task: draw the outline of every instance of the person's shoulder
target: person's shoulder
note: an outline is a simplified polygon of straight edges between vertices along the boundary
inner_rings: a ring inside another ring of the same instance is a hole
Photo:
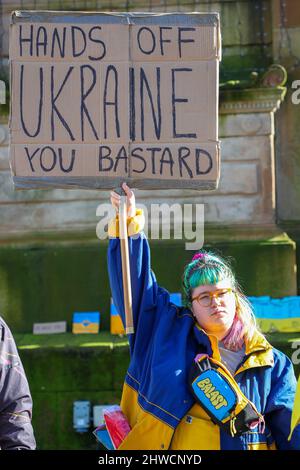
[[[286,360],[290,361],[290,360],[286,354],[280,350],[273,346],[272,347],[272,348],[274,356],[274,360],[280,361],[281,362]]]
[[[12,333],[9,327],[3,318],[3,317],[0,316],[0,341],[4,341],[12,338]]]
[[[274,347],[272,348],[274,360],[274,368],[281,371],[284,369],[289,368],[293,368],[292,362],[291,361],[287,355],[283,352]]]
[[[10,330],[7,324],[3,318],[3,317],[0,316],[0,328],[4,329],[5,330],[10,331]]]
[[[188,308],[183,306],[179,306],[173,302],[171,300],[171,296],[168,290],[160,286],[158,286],[158,290],[157,292],[160,306],[164,308],[164,310],[170,314],[171,310],[177,318],[189,317],[193,319],[192,311]]]
[[[3,332],[4,332],[7,327],[7,326],[3,318],[0,316],[0,340],[2,335],[1,334]]]
[[[192,313],[190,309],[184,306],[179,306],[175,304],[172,302],[169,303],[169,308],[172,308],[177,319],[190,319],[194,324],[194,318]]]

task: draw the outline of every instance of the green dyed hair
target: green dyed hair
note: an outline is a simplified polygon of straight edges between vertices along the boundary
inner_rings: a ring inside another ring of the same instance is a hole
[[[235,293],[236,299],[236,313],[232,328],[226,340],[229,349],[238,350],[241,346],[241,341],[246,334],[250,339],[254,333],[258,329],[252,307],[247,298],[243,293],[235,277],[235,275],[229,263],[220,256],[212,252],[202,250],[195,255],[190,263],[185,267],[182,280],[183,282],[183,305],[191,309],[192,305],[192,293],[193,289],[201,285],[212,285],[224,280],[228,280]]]
[[[191,309],[191,298],[192,290],[201,285],[212,285],[224,280],[229,280],[232,287],[235,291],[239,287],[232,269],[228,262],[213,252],[201,250],[201,252],[197,253],[189,264],[185,266],[182,280],[183,282],[183,304]]]

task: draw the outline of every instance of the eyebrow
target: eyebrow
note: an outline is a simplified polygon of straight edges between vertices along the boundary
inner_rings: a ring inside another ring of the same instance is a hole
[[[203,294],[209,294],[211,292],[215,292],[213,291],[204,291],[200,293],[195,296],[205,295]],[[230,289],[227,287],[222,287],[224,288],[219,288],[215,290],[217,291],[221,291],[226,289]]]
[[[198,294],[197,295],[197,296],[201,295],[208,294],[212,291],[204,291]]]

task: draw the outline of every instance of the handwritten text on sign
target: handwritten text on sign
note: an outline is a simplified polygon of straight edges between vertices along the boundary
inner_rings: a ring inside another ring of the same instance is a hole
[[[217,111],[216,84],[217,80],[216,31],[215,26],[176,26],[105,24],[59,24],[23,22],[13,25],[11,47],[13,100],[11,130],[16,175],[25,176],[94,176],[173,179],[178,180],[206,179],[213,180],[217,175]]]

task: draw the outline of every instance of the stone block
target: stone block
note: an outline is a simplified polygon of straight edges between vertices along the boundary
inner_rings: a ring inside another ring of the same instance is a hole
[[[8,126],[3,124],[4,125],[0,125],[0,147],[8,145]]]
[[[9,170],[9,162],[8,151],[8,147],[5,146],[1,147],[0,145],[0,178],[3,179],[2,172],[6,170]],[[1,188],[0,190],[2,193],[2,184],[0,187]],[[5,178],[6,176],[6,171],[5,173]],[[0,197],[1,199],[1,194]]]
[[[269,165],[270,159],[271,147],[270,136],[254,136],[252,137],[248,136],[238,137],[228,137],[221,139],[221,174],[223,167],[223,162],[248,161],[255,161],[262,163],[267,160]],[[270,171],[270,177],[272,174]]]
[[[225,137],[250,136],[274,135],[274,118],[273,114],[269,113],[250,113],[248,114],[236,114],[220,115],[219,126],[219,134],[220,138]]]
[[[1,205],[1,225],[0,234],[13,233],[33,233],[52,231],[59,232],[74,231],[83,229],[84,231],[88,229],[94,231],[96,240],[96,226],[98,222],[96,215],[96,211],[99,201],[93,200],[70,200],[63,202],[38,201],[34,204],[29,204],[25,202],[18,204]]]
[[[258,165],[254,162],[241,162],[237,163],[229,162],[224,162],[222,166],[222,171],[218,191],[217,189],[218,194],[228,195],[229,194],[240,194],[238,195],[254,194],[258,193],[259,188],[258,179]]]
[[[255,226],[275,224],[275,210],[273,206],[272,193],[267,193],[263,199],[261,193],[253,194],[228,194],[224,195],[220,194],[214,194],[194,196],[187,196],[183,193],[178,196],[178,200],[166,198],[163,202],[160,196],[153,195],[151,202],[153,204],[169,203],[171,205],[176,203],[183,204],[204,204],[204,223],[219,225],[221,230],[222,225],[230,226],[235,225],[237,231],[241,225],[251,225]],[[152,217],[153,224],[159,224],[160,220],[158,218]],[[178,221],[175,217],[174,224],[182,223],[182,217]],[[147,200],[150,214],[150,204]]]
[[[75,189],[31,190],[14,190],[14,187],[10,171],[0,171],[0,202],[18,202],[22,201],[27,202],[34,202],[39,203],[45,201],[45,202],[58,201],[80,201],[84,200],[89,201],[95,201],[95,207],[97,207],[98,203],[105,203],[109,202],[109,191],[85,190]],[[0,169],[7,170],[9,169],[8,156],[8,148],[6,147],[0,148]]]

